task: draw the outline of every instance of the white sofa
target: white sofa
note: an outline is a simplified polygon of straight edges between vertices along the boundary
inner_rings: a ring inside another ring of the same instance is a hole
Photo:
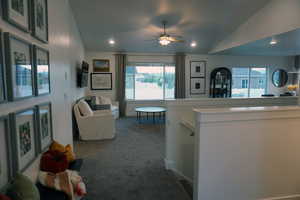
[[[116,130],[115,129],[115,117],[112,112],[111,110],[102,110],[92,111],[90,107],[85,100],[80,100],[79,102],[74,105],[74,112],[75,116],[78,126],[80,137],[81,140],[98,140],[111,139],[115,137]]]

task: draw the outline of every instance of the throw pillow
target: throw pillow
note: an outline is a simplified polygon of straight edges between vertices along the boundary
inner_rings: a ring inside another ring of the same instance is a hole
[[[84,116],[92,116],[93,114],[93,112],[90,107],[87,103],[86,101],[82,100],[81,99],[78,103],[78,107],[80,111],[80,113]]]
[[[101,103],[101,97],[96,96],[95,99],[95,103],[96,105],[100,105]]]
[[[66,154],[62,152],[56,151],[50,151],[52,150],[45,152],[42,156],[40,164],[40,168],[42,171],[56,173],[62,172],[66,170],[68,168],[69,164]]]
[[[52,151],[58,151],[66,154],[68,162],[71,162],[75,160],[76,158],[76,157],[72,149],[71,145],[67,145],[66,147],[59,143],[55,141],[51,144],[50,149]]]
[[[66,171],[59,173],[56,174],[48,172],[39,172],[38,179],[38,180],[43,186],[54,189],[58,191],[61,191],[68,195],[71,200],[75,199],[74,198],[74,190],[70,175],[67,169]]]
[[[107,104],[112,105],[111,99],[103,96],[101,96],[101,104]]]
[[[27,177],[19,173],[18,173],[15,178],[15,179],[12,184],[9,188],[7,193],[10,198],[14,200],[40,200],[40,197],[39,192],[37,188],[34,183],[32,183],[30,179]]]
[[[65,148],[65,153],[67,157],[67,159],[69,163],[74,161],[76,158],[74,153],[70,144],[68,144]]]
[[[8,196],[1,194],[0,195],[0,200],[11,200]]]
[[[54,151],[58,151],[64,153],[65,152],[65,148],[64,145],[61,144],[56,141],[53,141],[49,148],[49,150]]]

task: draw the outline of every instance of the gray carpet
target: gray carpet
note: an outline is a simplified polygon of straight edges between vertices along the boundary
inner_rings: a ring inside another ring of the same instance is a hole
[[[164,125],[138,124],[133,117],[117,120],[117,138],[111,141],[93,142],[75,142],[75,150],[78,156],[84,158],[84,162],[81,173],[84,178],[87,185],[88,194],[86,199],[91,200],[189,200],[188,196],[177,181],[172,173],[165,170],[163,161],[165,149]]]

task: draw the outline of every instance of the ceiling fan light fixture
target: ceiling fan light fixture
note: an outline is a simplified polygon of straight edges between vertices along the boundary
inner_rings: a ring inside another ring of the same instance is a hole
[[[115,44],[115,40],[111,39],[110,38],[109,43],[110,45],[114,45]]]
[[[192,47],[196,47],[197,45],[198,44],[194,41],[192,42],[191,42],[190,46]]]
[[[160,45],[165,46],[169,45],[171,41],[167,38],[169,37],[160,37],[159,40]]]
[[[272,46],[277,44],[278,43],[276,39],[272,38],[271,42],[270,40],[270,45],[272,45]]]

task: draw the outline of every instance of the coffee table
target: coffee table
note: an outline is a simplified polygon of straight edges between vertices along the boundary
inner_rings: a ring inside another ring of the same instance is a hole
[[[158,119],[165,119],[165,116],[166,108],[162,107],[138,107],[136,108],[135,109],[135,110],[137,114],[137,119],[141,124],[142,114],[143,113],[147,114],[146,115],[147,121],[149,118],[149,114],[152,114],[152,119],[154,124],[155,122],[156,113],[159,115],[156,115],[160,118]]]

